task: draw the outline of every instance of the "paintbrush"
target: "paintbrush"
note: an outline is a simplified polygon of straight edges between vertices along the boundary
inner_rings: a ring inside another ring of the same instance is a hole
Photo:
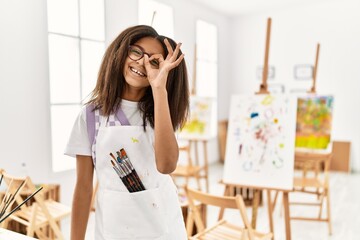
[[[8,217],[13,213],[16,211],[24,204],[29,200],[36,194],[41,190],[44,188],[42,187],[40,187],[40,188],[28,197],[20,204],[17,206],[11,211],[3,218],[1,219],[0,217],[0,223],[1,223]]]
[[[124,169],[127,174],[128,175],[129,175],[131,179],[134,183],[138,192],[139,191],[145,190],[141,185],[140,183],[134,174],[134,173],[131,168],[127,161],[122,160],[121,155],[119,151],[116,152],[118,156],[117,159],[117,161]]]
[[[140,185],[140,187],[143,191],[144,190],[146,189],[138,175],[130,160],[127,155],[123,147],[121,150],[120,148],[121,157],[123,160],[128,166],[133,173],[133,174],[135,177],[137,181]]]
[[[135,190],[136,191],[140,191],[142,190],[140,185],[137,181],[135,177],[136,176],[133,176],[131,169],[125,164],[124,163],[121,158],[120,154],[117,151],[118,157],[116,158],[111,152],[110,154],[113,159],[114,159],[117,164],[119,169],[121,169],[125,172],[126,178],[129,183]]]
[[[113,166],[113,168],[123,183],[129,191],[130,192],[135,192],[136,190],[132,185],[129,179],[124,171],[115,164],[113,160],[110,160]]]
[[[7,202],[4,207],[5,208],[1,211],[0,215],[0,219],[6,211],[9,206],[15,201],[15,197],[19,191],[23,186],[25,184],[26,180],[24,180],[19,186],[15,192],[14,194],[9,194]]]

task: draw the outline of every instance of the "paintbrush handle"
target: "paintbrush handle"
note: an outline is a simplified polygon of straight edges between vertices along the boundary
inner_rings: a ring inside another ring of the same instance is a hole
[[[143,184],[136,171],[134,167],[133,172],[134,176],[136,177],[137,181],[139,184],[142,190],[146,190],[146,189]]]
[[[42,187],[40,187],[40,188],[24,200],[21,204],[17,206],[3,218],[0,220],[0,224],[1,223],[14,212],[16,211],[24,204],[29,200],[36,194],[41,190],[44,188]]]

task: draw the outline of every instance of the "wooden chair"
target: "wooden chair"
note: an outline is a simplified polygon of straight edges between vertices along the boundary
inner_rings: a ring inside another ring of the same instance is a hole
[[[189,140],[187,144],[179,147],[179,152],[185,152],[187,157],[187,163],[183,165],[179,164],[175,170],[171,175],[174,181],[177,186],[183,188],[189,184],[189,179],[195,179],[197,184],[197,189],[202,190],[200,179],[205,179],[206,189],[207,193],[209,190],[208,169],[207,148],[207,143],[205,140],[203,141],[204,157],[204,163],[200,164],[199,160],[198,145],[199,141],[195,140]],[[182,185],[177,184],[177,178],[185,178],[185,183]],[[192,146],[196,147],[195,148],[195,161],[193,161],[192,154]]]
[[[2,193],[0,193],[0,210],[2,214],[0,218],[0,219],[4,219],[11,210],[13,205],[16,200],[17,197],[20,193],[24,187],[26,183],[26,181],[24,182],[10,181],[7,188],[6,192]],[[8,220],[4,220],[0,225],[1,228],[7,228],[8,222]],[[5,170],[1,169],[0,170],[0,176],[4,177],[2,173]]]
[[[187,226],[193,226],[188,222],[194,220],[199,232],[194,236],[190,237],[192,229],[187,228],[188,235],[190,240],[201,239],[224,240],[232,240],[239,239],[244,240],[267,239],[272,239],[273,235],[272,233],[266,233],[268,234],[261,233],[252,228],[249,220],[247,216],[245,204],[240,194],[234,197],[218,196],[212,195],[189,188],[185,186],[185,191],[187,195],[191,212],[188,216],[187,222],[188,220]],[[198,209],[195,205],[195,201],[199,202],[203,204],[223,208],[235,209],[239,210],[241,218],[243,222],[243,226],[240,226],[230,223],[224,219],[220,219],[215,225],[205,229],[205,223],[203,222]]]
[[[289,204],[292,205],[315,206],[319,207],[318,217],[310,217],[290,216],[290,220],[299,220],[320,221],[324,221],[328,223],[329,235],[332,233],[331,218],[330,193],[329,184],[329,171],[332,154],[325,154],[301,152],[295,152],[295,167],[294,188],[294,192],[298,192],[306,194],[314,195],[315,197],[314,201],[290,201]],[[327,213],[326,217],[322,217],[323,209],[326,202]],[[290,193],[291,196],[294,193]]]
[[[49,226],[53,231],[57,239],[64,239],[59,226],[58,223],[61,219],[70,215],[71,211],[69,207],[62,204],[51,199],[45,201],[41,192],[40,192],[34,196],[34,200],[32,204],[28,206],[24,205],[16,212],[12,214],[9,218],[10,219],[26,226],[27,230],[27,236],[33,237],[35,233],[39,239],[48,239],[45,233],[46,229],[45,228]],[[9,185],[11,182],[11,186],[17,186],[25,180],[26,182],[20,194],[28,193],[32,193],[36,191],[36,188],[29,177],[15,177],[8,174],[3,170],[0,172],[4,177],[5,183]],[[23,202],[22,198],[19,193],[19,195],[16,198],[17,205]]]

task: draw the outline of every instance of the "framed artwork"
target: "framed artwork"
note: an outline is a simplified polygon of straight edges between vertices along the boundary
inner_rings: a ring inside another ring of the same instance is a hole
[[[296,121],[296,97],[288,95],[234,95],[231,100],[228,133],[224,169],[224,183],[235,184],[243,186],[290,190],[293,186],[294,160],[295,137]]]
[[[309,64],[299,64],[294,66],[294,76],[295,80],[311,80],[313,77],[313,66]]]
[[[266,79],[270,80],[274,80],[275,78],[275,67],[273,66],[269,66],[268,69],[268,78]],[[256,77],[258,80],[262,80],[263,70],[263,66],[258,66],[256,70]]]
[[[327,149],[329,142],[330,144],[331,136],[332,119],[333,105],[334,100],[333,96],[308,96],[304,97],[298,97],[297,112],[296,137],[296,147],[301,148],[313,149],[322,150]]]
[[[217,122],[216,111],[216,103],[214,98],[194,96],[190,96],[190,116],[187,122],[184,127],[180,131],[178,135],[179,139],[187,140],[200,139],[210,139],[216,137],[216,126]]]

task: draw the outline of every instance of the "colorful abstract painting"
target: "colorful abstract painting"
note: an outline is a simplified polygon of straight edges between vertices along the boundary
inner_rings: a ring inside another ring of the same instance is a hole
[[[224,182],[246,186],[291,190],[293,186],[294,155],[295,143],[296,115],[296,97],[284,95],[236,95],[232,97],[231,101],[224,170]]]
[[[332,118],[333,104],[334,98],[331,96],[310,96],[306,97],[298,97],[297,114],[296,139],[296,147],[314,149],[326,149],[331,139],[331,132]]]
[[[181,139],[208,139],[212,138],[216,136],[216,123],[215,100],[212,98],[208,98],[195,96],[191,96],[190,101],[190,115],[188,120],[184,127],[180,130],[179,137]]]

